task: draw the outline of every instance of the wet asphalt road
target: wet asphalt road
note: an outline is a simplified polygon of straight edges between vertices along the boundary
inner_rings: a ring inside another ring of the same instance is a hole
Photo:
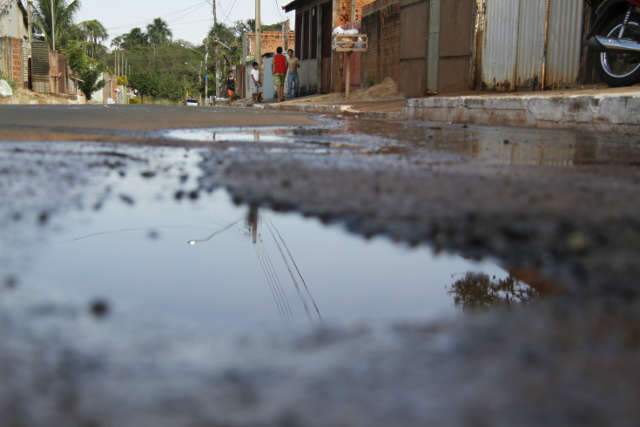
[[[126,178],[153,164],[154,174],[171,174],[156,145],[188,147],[201,155],[198,181],[165,189],[171,197],[201,196],[223,187],[239,202],[299,212],[326,222],[340,222],[361,236],[385,235],[407,244],[426,245],[472,258],[493,258],[547,298],[521,308],[474,313],[436,323],[325,328],[309,335],[218,339],[214,346],[209,336],[136,329],[128,333],[113,330],[108,321],[94,325],[85,308],[35,299],[35,310],[9,302],[11,278],[6,277],[1,309],[0,371],[5,379],[0,389],[0,415],[12,425],[87,425],[124,426],[169,425],[238,426],[441,425],[445,426],[638,425],[640,316],[637,302],[640,246],[640,139],[565,131],[433,126],[423,123],[396,123],[237,110],[218,111],[151,108],[8,107],[0,109],[0,136],[7,141],[79,141],[76,148],[64,145],[63,156],[48,156],[46,144],[0,143],[0,198],[0,230],[4,230],[3,248],[17,248],[55,227],[55,218],[89,205],[104,174]],[[166,128],[213,128],[224,125],[274,126],[271,130],[173,134],[174,140],[159,131]],[[28,260],[15,260],[5,252],[4,258],[28,268]],[[91,141],[116,142],[96,149]]]

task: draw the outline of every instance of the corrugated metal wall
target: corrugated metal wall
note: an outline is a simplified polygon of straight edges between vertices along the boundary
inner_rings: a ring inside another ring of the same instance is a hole
[[[548,49],[545,85],[549,87],[558,88],[569,86],[576,83],[579,73],[582,42],[584,0],[552,0],[549,27]]]
[[[489,89],[504,90],[512,90],[520,88],[538,89],[542,86],[556,88],[574,85],[578,78],[582,36],[584,0],[486,0],[486,15],[484,21],[484,44],[479,61],[483,86]],[[545,59],[545,44],[547,51]]]

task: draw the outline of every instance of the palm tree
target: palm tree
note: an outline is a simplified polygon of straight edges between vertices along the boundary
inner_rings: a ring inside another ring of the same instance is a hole
[[[99,45],[108,38],[108,33],[104,26],[97,20],[88,20],[90,21],[85,21],[79,24],[85,38],[89,46],[89,57],[95,58]]]
[[[80,0],[36,0],[35,14],[35,23],[38,29],[44,34],[49,46],[53,49],[58,47],[60,43],[62,34],[72,25],[74,16],[80,8]],[[55,27],[55,34],[53,30]]]
[[[160,18],[156,18],[152,23],[147,26],[147,32],[150,43],[155,46],[161,45],[167,43],[172,37],[172,32],[166,22]]]

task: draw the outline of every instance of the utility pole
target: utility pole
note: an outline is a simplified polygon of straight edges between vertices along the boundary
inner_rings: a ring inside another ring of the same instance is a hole
[[[31,49],[32,42],[33,22],[33,5],[32,0],[28,0],[27,2],[28,28],[28,34],[29,52]]]
[[[213,38],[213,54],[215,58],[215,69],[214,96],[214,100],[219,94],[220,69],[220,65],[219,54],[217,45],[216,40],[217,36],[216,31],[218,23],[217,17],[217,13],[216,0],[212,0],[212,7],[214,27]]]
[[[209,84],[208,63],[208,59],[209,53],[208,49],[209,45],[209,39],[208,36],[205,42],[205,46],[204,67],[204,85],[205,97],[205,101],[204,105],[208,105],[208,90]]]
[[[352,26],[355,26],[356,16],[356,0],[351,0],[351,12],[350,19]]]
[[[262,64],[262,48],[261,44],[262,40],[261,11],[261,0],[256,0],[255,5],[255,24],[256,46],[256,53],[255,51],[256,59],[256,63],[257,61],[260,67]]]
[[[50,0],[51,12],[52,35],[52,49],[55,53],[56,49],[56,40],[55,21],[54,0]]]

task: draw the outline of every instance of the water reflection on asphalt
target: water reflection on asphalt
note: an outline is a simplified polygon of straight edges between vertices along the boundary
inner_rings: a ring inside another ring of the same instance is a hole
[[[618,135],[614,140],[602,134],[582,134],[572,131],[533,129],[499,128],[455,125],[432,125],[421,123],[403,123],[378,121],[348,120],[341,122],[323,120],[320,126],[308,128],[284,127],[269,127],[255,128],[249,127],[205,129],[180,129],[164,132],[163,136],[169,139],[219,143],[312,144],[329,147],[358,149],[368,153],[373,149],[375,154],[404,154],[412,150],[427,153],[446,153],[458,155],[469,160],[487,164],[528,166],[569,167],[593,165],[640,165],[640,144],[633,138]]]
[[[371,322],[397,320],[425,320],[461,312],[460,299],[452,294],[452,284],[471,272],[502,280],[509,275],[492,262],[476,262],[452,255],[435,255],[429,248],[408,249],[381,238],[368,241],[348,233],[338,226],[326,227],[317,221],[294,214],[283,214],[234,205],[225,191],[177,201],[163,176],[150,178],[130,173],[126,179],[114,178],[112,194],[127,195],[107,203],[99,211],[69,213],[61,218],[61,231],[55,232],[50,242],[41,246],[22,280],[44,292],[67,295],[78,301],[88,301],[100,297],[110,301],[118,317],[151,321],[155,319],[191,323],[211,331],[264,330],[331,323]]]

